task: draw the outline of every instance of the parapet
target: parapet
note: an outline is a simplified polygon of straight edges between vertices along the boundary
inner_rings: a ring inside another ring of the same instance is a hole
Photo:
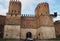
[[[20,16],[25,17],[34,17],[34,15],[28,14],[23,14]]]
[[[40,5],[46,4],[50,5],[46,2],[41,2]]]
[[[21,5],[21,2],[18,0],[10,0],[10,4],[17,3]]]
[[[48,6],[49,8],[49,4],[46,2],[42,2],[38,4],[35,10],[38,8],[43,7],[44,7]]]
[[[10,0],[11,2],[16,1],[14,2],[19,2],[19,0]]]

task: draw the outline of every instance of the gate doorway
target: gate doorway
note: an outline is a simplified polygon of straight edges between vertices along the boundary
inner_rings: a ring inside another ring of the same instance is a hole
[[[26,38],[32,38],[32,33],[31,32],[27,32],[26,34]]]

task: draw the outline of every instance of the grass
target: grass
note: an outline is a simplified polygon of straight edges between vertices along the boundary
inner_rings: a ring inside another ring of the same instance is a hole
[[[16,40],[14,39],[6,39],[0,38],[0,41],[12,40]],[[50,40],[60,40],[60,38],[50,38],[52,39],[47,39]]]
[[[47,39],[50,40],[60,40],[60,38],[50,38],[52,39]]]
[[[0,41],[5,41],[5,39],[1,38],[0,37]]]
[[[6,39],[0,38],[0,41],[13,41],[17,39]]]

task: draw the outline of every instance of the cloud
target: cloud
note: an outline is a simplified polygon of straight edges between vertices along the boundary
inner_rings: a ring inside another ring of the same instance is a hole
[[[22,13],[24,14],[28,13],[29,14],[34,14],[35,12],[34,11],[38,4],[42,2],[46,2],[50,4],[49,5],[56,3],[55,2],[55,0],[20,0],[22,4]]]
[[[8,9],[3,8],[0,4],[0,15],[7,15],[5,14],[7,10]]]
[[[33,14],[35,9],[38,4],[38,3],[43,2],[47,2],[51,4],[52,3],[54,3],[54,0],[20,0],[22,4],[22,13],[26,13],[24,14],[28,13],[32,13]],[[4,6],[3,7],[6,7],[7,10],[8,6],[8,4],[9,0],[0,0],[0,3],[1,1],[3,5],[6,5]],[[2,8],[4,10],[5,12],[4,8]],[[4,2],[3,3],[3,1],[4,1]]]
[[[60,20],[59,17],[60,19],[60,16],[57,16],[57,17],[53,19],[55,21]]]
[[[50,12],[53,13],[55,11],[59,12],[60,14],[60,10],[58,10],[56,9],[60,7],[59,4],[57,7],[56,2],[56,0],[18,0],[21,1],[22,5],[22,14],[35,14],[34,11],[38,4],[42,2],[46,2],[49,3],[50,8]],[[6,15],[6,13],[8,10],[9,0],[0,0],[0,15]],[[55,18],[58,19],[59,19],[59,17]]]
[[[0,15],[6,15],[6,14],[8,7],[8,2],[5,0],[0,0]]]

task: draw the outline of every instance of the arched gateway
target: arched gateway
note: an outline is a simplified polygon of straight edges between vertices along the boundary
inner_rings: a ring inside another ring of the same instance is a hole
[[[26,38],[32,38],[32,33],[31,32],[27,32],[26,34]]]

